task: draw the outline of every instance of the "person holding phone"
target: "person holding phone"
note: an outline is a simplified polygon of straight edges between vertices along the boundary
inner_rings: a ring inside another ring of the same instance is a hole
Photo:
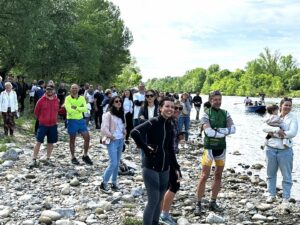
[[[161,202],[163,198],[169,182],[169,170],[171,166],[174,170],[178,181],[181,177],[180,168],[176,159],[174,147],[174,125],[172,121],[172,117],[174,113],[174,104],[173,99],[165,97],[160,101],[160,114],[158,117],[154,117],[136,127],[132,130],[131,135],[138,147],[139,147],[145,152],[145,160],[143,160],[143,177],[147,192],[148,198],[148,202],[144,211],[143,220],[143,225],[159,225],[159,218],[161,210]]]

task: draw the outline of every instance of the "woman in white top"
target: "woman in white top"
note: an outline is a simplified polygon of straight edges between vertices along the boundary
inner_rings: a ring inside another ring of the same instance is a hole
[[[140,110],[139,115],[139,122],[140,124],[154,117],[157,117],[158,115],[159,105],[157,99],[156,92],[153,90],[147,90],[145,96],[146,100]]]
[[[100,189],[105,192],[109,191],[108,184],[110,177],[112,181],[111,189],[116,191],[119,189],[117,183],[117,178],[119,165],[123,148],[124,142],[124,137],[126,133],[125,128],[125,120],[124,113],[122,105],[122,99],[118,96],[114,96],[116,97],[112,97],[109,103],[108,110],[103,116],[101,127],[101,132],[111,141],[107,145],[108,153],[110,162],[103,175],[103,181],[101,184]]]
[[[280,105],[280,116],[288,128],[284,130],[279,127],[273,127],[266,124],[262,130],[272,136],[267,140],[265,148],[266,152],[267,166],[267,190],[269,195],[267,199],[267,203],[272,203],[276,198],[276,186],[277,172],[279,168],[283,178],[282,182],[283,194],[283,203],[289,203],[290,195],[292,184],[293,154],[293,144],[292,139],[296,136],[298,129],[298,123],[296,117],[291,113],[292,107],[292,99],[286,97],[281,100]],[[283,139],[289,139],[284,145]]]
[[[130,133],[133,128],[133,98],[132,94],[130,90],[126,90],[123,94],[123,108],[125,116],[126,126],[126,132],[125,143],[127,144],[130,142],[128,141]]]
[[[15,121],[14,121],[16,114],[18,110],[18,102],[16,92],[12,89],[12,85],[10,82],[6,82],[5,85],[5,89],[2,93],[1,91],[0,100],[0,110],[2,113],[3,120],[4,124],[4,131],[5,135],[8,135],[8,131],[9,131],[11,136],[13,136],[15,125]]]

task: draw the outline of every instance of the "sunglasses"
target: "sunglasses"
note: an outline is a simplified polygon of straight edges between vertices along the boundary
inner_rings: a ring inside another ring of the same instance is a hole
[[[151,97],[152,98],[155,96],[152,94],[149,95],[145,95],[147,99],[148,98]]]
[[[175,110],[179,110],[179,111],[183,110],[183,107],[179,107],[175,106],[174,108]]]
[[[114,103],[122,103],[122,101],[120,100],[115,100]]]

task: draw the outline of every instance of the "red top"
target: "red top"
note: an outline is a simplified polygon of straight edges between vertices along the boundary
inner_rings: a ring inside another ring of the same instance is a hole
[[[57,124],[57,117],[59,106],[59,101],[57,97],[55,96],[54,95],[52,99],[50,99],[45,95],[41,97],[36,104],[34,111],[34,113],[39,121],[39,124],[46,126],[52,126]]]

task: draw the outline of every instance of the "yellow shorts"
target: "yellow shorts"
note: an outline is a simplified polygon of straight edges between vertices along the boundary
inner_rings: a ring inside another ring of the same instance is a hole
[[[223,166],[225,165],[226,153],[226,149],[222,150],[216,150],[208,149],[204,149],[204,151],[201,160],[202,166],[212,166],[213,161],[215,161],[215,165],[218,166]]]

